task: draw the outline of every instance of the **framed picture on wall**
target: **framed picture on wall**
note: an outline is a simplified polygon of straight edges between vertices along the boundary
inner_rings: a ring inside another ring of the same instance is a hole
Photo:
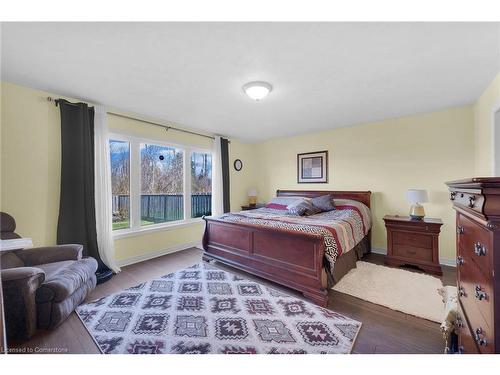
[[[328,151],[316,151],[318,152],[303,153],[297,155],[297,174],[298,172],[297,181],[299,183],[328,183]]]

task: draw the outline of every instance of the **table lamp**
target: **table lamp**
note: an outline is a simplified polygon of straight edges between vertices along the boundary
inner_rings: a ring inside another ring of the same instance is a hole
[[[249,206],[255,207],[257,202],[257,189],[255,188],[251,188],[248,190]]]
[[[428,195],[426,190],[420,189],[408,189],[406,195],[407,201],[412,204],[409,215],[412,220],[423,220],[425,214],[424,207],[420,204],[423,203],[428,202]]]

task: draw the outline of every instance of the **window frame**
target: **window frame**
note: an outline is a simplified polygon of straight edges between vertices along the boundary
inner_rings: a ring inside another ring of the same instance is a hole
[[[191,218],[191,193],[192,189],[191,172],[191,161],[192,153],[206,153],[210,154],[213,161],[213,150],[196,145],[185,143],[179,143],[167,141],[155,138],[150,138],[127,132],[114,130],[109,132],[108,137],[108,145],[111,140],[129,142],[130,148],[130,205],[129,209],[130,221],[130,227],[128,228],[113,230],[112,232],[115,239],[133,236],[156,231],[169,230],[201,223],[203,218]],[[141,144],[150,144],[160,146],[175,148],[181,150],[183,154],[183,219],[179,220],[141,226],[141,159],[140,148]]]

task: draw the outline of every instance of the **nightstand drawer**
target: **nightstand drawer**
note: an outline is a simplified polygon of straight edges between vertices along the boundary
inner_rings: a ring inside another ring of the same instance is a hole
[[[409,246],[419,248],[432,249],[432,237],[428,235],[415,233],[394,231],[393,234],[393,242],[394,246],[398,246],[402,245],[405,246]]]
[[[393,255],[395,256],[413,259],[423,261],[432,262],[433,258],[432,248],[424,248],[416,247],[409,245],[393,245]]]

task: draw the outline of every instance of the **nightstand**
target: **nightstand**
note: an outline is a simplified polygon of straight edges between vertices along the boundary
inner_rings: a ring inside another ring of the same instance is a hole
[[[264,207],[266,205],[258,203],[254,206],[246,205],[242,205],[241,208],[242,211],[249,210],[251,210]]]
[[[384,219],[387,232],[387,255],[385,261],[386,265],[395,266],[410,265],[415,266],[429,273],[438,275],[442,275],[442,271],[439,262],[439,237],[440,229],[443,223],[440,219],[426,218],[422,220],[413,220],[406,216],[394,216],[386,215]]]

